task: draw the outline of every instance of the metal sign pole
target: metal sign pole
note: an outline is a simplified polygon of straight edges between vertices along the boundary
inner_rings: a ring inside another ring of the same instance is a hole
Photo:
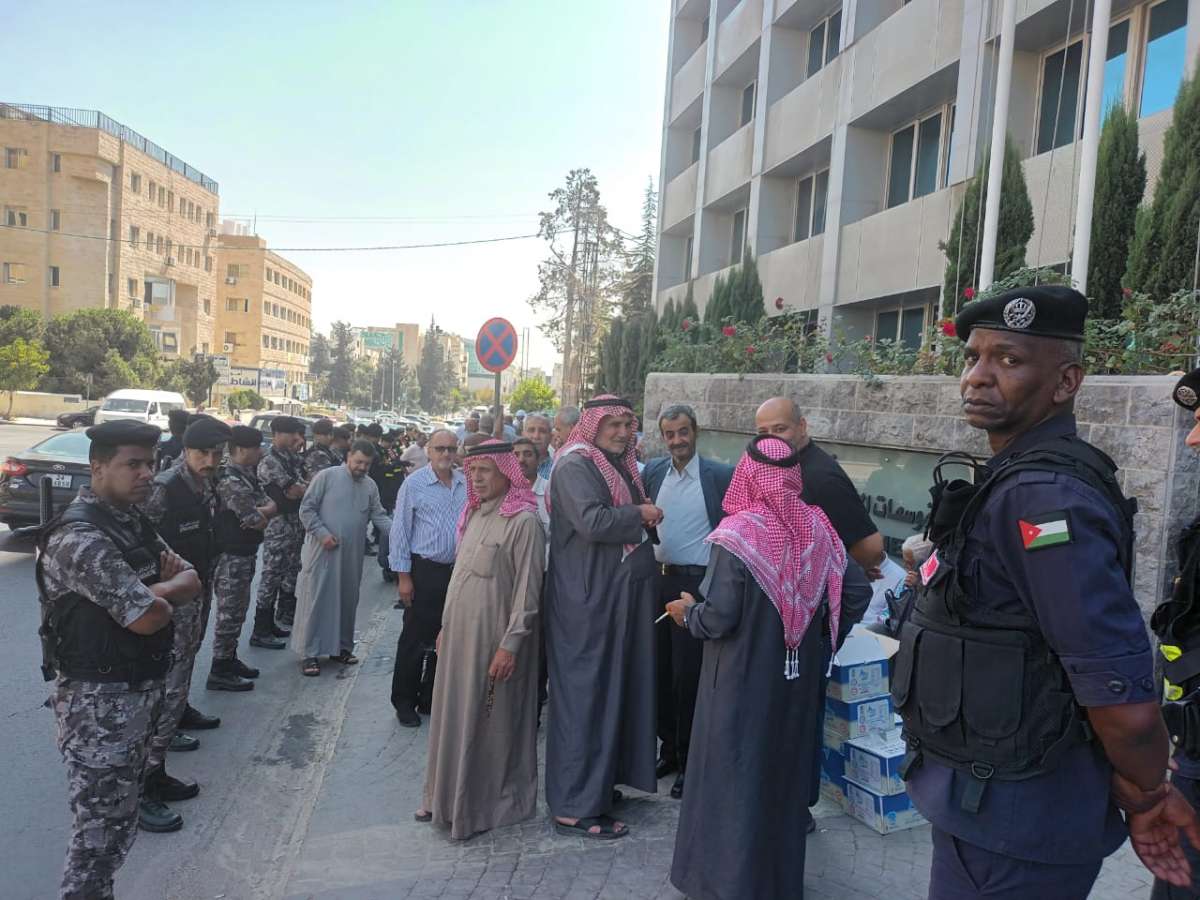
[[[501,438],[503,434],[503,420],[501,400],[501,390],[502,376],[501,372],[496,372],[494,383],[494,437]]]

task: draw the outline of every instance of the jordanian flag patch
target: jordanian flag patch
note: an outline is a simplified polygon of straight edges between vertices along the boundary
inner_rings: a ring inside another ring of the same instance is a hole
[[[1025,551],[1031,551],[1061,544],[1070,543],[1072,539],[1066,511],[1056,511],[1021,519],[1018,523]]]

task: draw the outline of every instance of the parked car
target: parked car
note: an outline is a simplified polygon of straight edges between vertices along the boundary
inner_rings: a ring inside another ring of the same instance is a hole
[[[274,418],[285,414],[277,412],[267,412],[257,414],[251,419],[250,427],[260,430],[263,434],[263,444],[267,447],[271,442],[271,422]],[[294,416],[305,424],[305,440],[311,444],[313,440],[312,427],[315,420],[307,417]]]
[[[168,426],[168,413],[173,409],[185,409],[187,404],[182,395],[175,392],[133,389],[122,389],[111,393],[105,398],[95,415],[94,422],[99,423],[120,419],[131,419],[156,425],[165,431]]]
[[[90,469],[88,459],[90,440],[82,429],[53,435],[15,456],[7,458],[0,466],[0,521],[12,528],[33,524],[39,522],[39,483],[42,476],[49,475],[53,482],[52,493],[54,510],[62,509],[74,498],[80,487],[90,484]]]
[[[79,427],[91,427],[95,422],[95,415],[100,408],[98,404],[84,410],[63,412],[56,417],[56,423],[59,428],[69,429]]]

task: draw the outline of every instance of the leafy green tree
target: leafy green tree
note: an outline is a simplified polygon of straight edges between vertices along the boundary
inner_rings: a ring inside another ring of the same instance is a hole
[[[685,318],[694,323],[700,322],[700,315],[694,297],[693,285],[689,282],[684,299],[677,312],[677,316],[674,325],[679,326]]]
[[[644,386],[646,378],[652,369],[653,362],[662,350],[663,344],[663,338],[660,328],[660,323],[652,306],[646,313],[642,327],[642,348],[640,356],[641,362],[639,374],[639,382]]]
[[[161,365],[152,337],[143,320],[124,310],[90,308],[55,317],[45,327],[44,344],[50,355],[50,367],[43,383],[46,390],[65,393],[82,393],[88,388],[86,375],[93,375],[92,395],[102,395],[121,388],[151,386],[157,383]]]
[[[335,402],[350,403],[350,397],[353,387],[355,364],[354,350],[356,341],[352,327],[345,321],[337,321],[332,324],[329,345],[330,366],[328,374],[328,396]]]
[[[332,367],[332,358],[330,341],[324,334],[314,333],[310,345],[309,374],[318,379],[322,378],[329,374]]]
[[[13,401],[17,391],[30,390],[37,386],[38,381],[49,369],[48,360],[49,354],[39,341],[26,341],[23,337],[18,337],[0,347],[0,391],[8,391],[8,406],[5,417],[11,419]]]
[[[1200,75],[1194,75],[1182,83],[1175,101],[1172,122],[1164,137],[1164,153],[1159,177],[1148,212],[1140,218],[1126,281],[1129,288],[1162,299],[1182,289],[1191,289],[1195,283],[1197,234],[1200,229]]]
[[[219,379],[219,373],[211,359],[202,357],[191,360],[183,359],[174,360],[163,368],[158,385],[165,390],[174,390],[185,394],[194,405],[206,402],[213,386]]]
[[[621,383],[622,344],[625,327],[625,322],[621,316],[617,316],[612,321],[600,349],[600,363],[596,386],[597,392],[619,392]]]
[[[1146,186],[1146,155],[1139,151],[1137,121],[1120,103],[1110,109],[1105,119],[1099,142],[1089,263],[1088,285],[1090,317],[1119,320],[1123,301],[1122,278],[1126,269],[1138,211]]]
[[[523,409],[529,412],[551,410],[557,406],[557,400],[555,392],[544,380],[536,378],[527,378],[517,383],[507,401],[510,408],[515,409]]]
[[[430,327],[426,333],[418,370],[418,380],[420,388],[420,404],[422,409],[430,413],[441,413],[447,408],[450,389],[449,369],[444,350],[444,345],[441,339],[442,331],[432,320]]]
[[[22,338],[27,342],[40,341],[43,336],[44,329],[42,320],[40,315],[34,311],[26,308],[10,305],[2,305],[0,309],[0,346],[10,344],[18,337]]]
[[[249,388],[240,388],[231,392],[226,399],[226,403],[232,415],[237,416],[240,411],[245,409],[260,410],[266,406],[266,400],[254,390]]]
[[[642,377],[643,361],[641,355],[643,351],[643,325],[646,316],[640,313],[628,322],[623,331],[620,349],[620,366],[619,395],[631,400],[636,408],[640,405],[644,390],[644,381]]]
[[[982,208],[986,191],[990,151],[981,158],[979,169],[967,188],[959,209],[954,217],[949,241],[938,243],[947,258],[943,290],[942,317],[955,316],[968,290],[973,293],[978,287],[979,252],[981,248]],[[1006,136],[994,274],[994,278],[998,280],[1024,266],[1026,248],[1034,228],[1032,208],[1019,155],[1010,137]]]

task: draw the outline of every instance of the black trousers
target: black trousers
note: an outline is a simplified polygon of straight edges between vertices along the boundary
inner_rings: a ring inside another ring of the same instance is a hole
[[[433,562],[413,555],[411,573],[414,586],[412,605],[405,610],[403,628],[397,644],[391,691],[391,701],[394,708],[411,710],[416,707],[422,651],[433,644],[440,629],[447,591],[452,572],[452,565]]]
[[[998,900],[1086,900],[1099,874],[1102,860],[1079,864],[1054,864],[1034,862],[1008,857],[966,842],[934,826],[932,830],[932,847],[929,900],[978,900],[983,897]],[[1191,893],[1178,895],[1192,897]]]
[[[676,758],[685,769],[695,709],[703,657],[703,643],[669,618],[656,625],[657,657],[658,732],[662,742],[661,755],[666,759]],[[698,598],[698,588],[703,579],[703,575],[659,575],[660,608],[655,612],[655,618],[662,613],[661,605],[679,598],[681,591]]]

